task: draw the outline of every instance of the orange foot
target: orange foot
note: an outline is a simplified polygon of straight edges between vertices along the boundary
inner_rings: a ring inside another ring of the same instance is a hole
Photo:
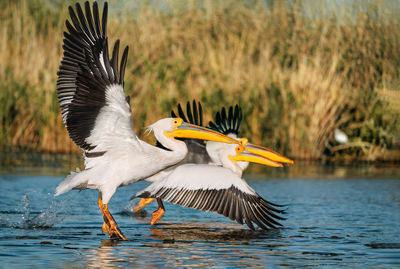
[[[105,232],[109,234],[110,238],[116,239],[129,240],[123,235],[114,219],[110,213],[108,208],[108,204],[104,204],[103,205],[102,200],[99,196],[98,203],[99,207],[103,215],[104,222],[102,228],[103,232]]]
[[[109,224],[105,221],[103,222],[102,231],[105,233],[109,233],[110,232],[110,228]]]
[[[158,210],[154,211],[152,214],[151,225],[153,225],[157,223],[161,218],[165,212],[165,209],[163,208],[158,208]]]
[[[128,240],[122,233],[119,228],[117,224],[115,222],[111,222],[110,225],[108,235],[109,233],[110,238],[125,240]]]
[[[134,212],[137,212],[155,200],[155,198],[141,198],[141,199],[138,204],[134,209]]]

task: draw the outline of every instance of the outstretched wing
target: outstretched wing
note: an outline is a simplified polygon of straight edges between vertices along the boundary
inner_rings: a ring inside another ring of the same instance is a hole
[[[285,211],[277,208],[279,205],[268,202],[260,196],[246,183],[229,169],[211,165],[200,165],[186,164],[177,168],[168,176],[164,179],[155,182],[139,193],[134,197],[147,198],[158,198],[178,205],[206,211],[216,212],[236,221],[241,224],[245,223],[254,231],[254,222],[258,226],[263,229],[275,228],[282,225],[276,220],[284,220],[276,213],[282,213]]]
[[[178,104],[177,108],[178,112],[178,116],[177,115],[172,109],[171,113],[171,116],[174,117],[179,117],[183,119],[186,122],[200,126],[203,126],[203,116],[202,107],[200,102],[199,101],[197,106],[195,99],[193,102],[192,108],[189,101],[187,102],[186,111],[186,116],[180,104]]]
[[[214,130],[224,134],[226,135],[230,134],[234,134],[238,137],[241,122],[242,118],[242,111],[241,109],[237,104],[234,108],[230,105],[228,114],[227,114],[224,106],[221,111],[222,112],[217,112],[215,118],[215,123],[212,121],[209,122],[209,127]]]
[[[206,141],[193,139],[180,139],[185,142],[188,149],[188,153],[183,161],[178,164],[179,165],[186,163],[209,163],[211,160],[206,150]],[[202,107],[200,102],[197,104],[195,100],[192,101],[192,107],[190,102],[187,102],[186,110],[186,114],[184,113],[182,108],[180,104],[178,104],[177,109],[177,115],[172,109],[171,116],[175,118],[175,117],[179,117],[183,119],[183,121],[196,125],[203,126],[203,114]]]
[[[128,47],[125,48],[121,59],[120,66],[118,66],[119,40],[115,42],[111,60],[109,57],[107,33],[106,34],[108,4],[104,4],[101,22],[97,2],[94,1],[92,11],[89,2],[85,2],[84,11],[78,2],[75,6],[76,12],[70,5],[69,10],[71,21],[65,21],[68,32],[64,32],[63,48],[64,52],[58,75],[57,86],[58,98],[63,120],[71,138],[79,147],[88,152],[93,150],[100,151],[106,151],[113,143],[123,141],[138,142],[131,121],[131,111],[129,103],[129,98],[125,97],[123,88],[125,68],[127,63]]]

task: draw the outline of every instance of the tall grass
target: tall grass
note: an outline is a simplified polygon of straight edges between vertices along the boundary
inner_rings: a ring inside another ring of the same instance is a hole
[[[355,156],[373,159],[382,157],[386,150],[395,148],[399,140],[400,113],[390,103],[399,101],[400,61],[400,21],[376,15],[373,9],[362,11],[354,17],[344,17],[339,20],[335,13],[323,18],[311,18],[301,11],[300,4],[266,6],[262,0],[244,4],[240,1],[219,2],[189,2],[183,5],[171,0],[162,8],[148,4],[114,10],[110,13],[108,30],[110,42],[121,39],[122,44],[130,46],[125,88],[131,99],[136,130],[140,136],[145,129],[140,128],[168,115],[171,107],[195,98],[202,102],[208,118],[223,105],[241,104],[245,117],[243,136],[249,137],[254,143],[266,145],[295,158],[314,159],[329,157]],[[57,8],[50,7],[42,1],[7,1],[0,10],[0,100],[3,105],[0,109],[0,148],[31,149],[49,152],[78,152],[77,148],[70,142],[58,110],[55,86],[57,69],[62,56],[62,35],[68,8],[63,4]],[[343,146],[338,145],[332,134],[337,127],[349,134],[350,144]],[[387,98],[388,90],[395,95],[391,98]],[[111,6],[121,5],[116,0]]]

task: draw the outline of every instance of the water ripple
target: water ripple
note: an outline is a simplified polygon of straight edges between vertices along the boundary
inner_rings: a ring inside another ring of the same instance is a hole
[[[150,212],[156,209],[156,205],[150,205],[140,214],[134,214],[128,198],[143,187],[145,183],[134,184],[118,190],[110,203],[110,209],[129,241],[109,240],[101,230],[102,217],[97,206],[97,191],[72,192],[57,198],[53,197],[54,190],[61,178],[43,177],[16,177],[11,180],[0,181],[0,189],[5,190],[0,197],[0,254],[3,268],[48,267],[52,268],[67,267],[109,268],[122,267],[268,267],[274,268],[287,267],[291,268],[328,267],[397,267],[400,263],[400,205],[393,202],[392,197],[397,197],[400,190],[399,180],[364,180],[360,179],[336,180],[278,179],[249,181],[259,193],[272,201],[290,205],[283,228],[269,231],[252,231],[217,214],[184,208],[166,203],[166,213],[158,225],[150,226]]]

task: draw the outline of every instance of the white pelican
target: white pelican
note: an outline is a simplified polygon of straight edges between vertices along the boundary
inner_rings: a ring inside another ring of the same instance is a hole
[[[281,155],[278,153],[264,147],[262,147],[249,143],[247,139],[240,139],[239,135],[241,123],[243,117],[241,108],[236,103],[235,107],[230,106],[227,113],[225,107],[222,107],[215,115],[215,122],[209,120],[209,128],[237,140],[240,140],[242,144],[246,146],[246,150],[263,156],[275,162],[288,163],[294,163],[294,161]],[[224,143],[220,143],[212,141],[202,141],[191,139],[182,139],[188,144],[189,152],[183,161],[178,164],[187,163],[212,163],[222,165],[217,156],[218,152],[229,146]],[[187,117],[179,103],[177,109],[178,112],[171,111],[171,117],[180,117],[185,122],[198,125],[203,126],[203,122],[202,107],[199,101],[197,105],[193,99],[192,109],[189,102],[187,102],[186,109]],[[280,166],[279,164],[271,163],[274,166]],[[239,163],[239,165],[246,165],[243,163]],[[247,166],[242,168],[247,169]]]
[[[113,237],[126,240],[108,209],[108,204],[117,188],[146,178],[182,160],[187,153],[187,148],[184,142],[173,139],[177,137],[199,138],[231,143],[239,143],[238,141],[211,130],[185,123],[180,118],[168,118],[160,120],[149,127],[154,133],[157,139],[167,150],[152,146],[141,140],[136,136],[131,119],[131,111],[129,100],[124,93],[124,73],[127,60],[128,46],[124,50],[119,69],[118,64],[119,40],[115,43],[111,60],[109,59],[108,40],[106,33],[108,4],[104,4],[101,24],[97,2],[93,2],[93,12],[88,2],[85,2],[85,12],[77,2],[76,7],[76,13],[71,6],[69,10],[72,24],[67,20],[66,25],[68,32],[64,32],[63,57],[58,74],[57,88],[59,103],[63,119],[71,139],[84,151],[85,163],[85,170],[72,173],[62,182],[58,185],[55,195],[59,195],[73,189],[97,189],[99,193],[98,205],[104,217],[103,230]]]
[[[275,219],[284,219],[276,214],[284,211],[273,207],[278,206],[265,200],[252,189],[241,177],[242,173],[242,168],[236,163],[241,162],[255,162],[267,165],[271,165],[271,161],[260,155],[245,151],[245,147],[242,145],[237,146],[230,144],[219,155],[220,160],[224,166],[209,164],[183,164],[174,169],[168,176],[161,180],[156,181],[136,195],[136,197],[147,198],[157,198],[160,208],[156,211],[164,211],[164,207],[160,201],[164,200],[172,203],[205,211],[209,211],[216,212],[237,221],[238,223],[243,224],[243,220],[254,231],[253,222],[263,229],[275,228],[280,225]],[[153,215],[157,217],[160,213]]]
[[[153,213],[151,224],[153,225],[161,218],[165,211],[162,200],[207,211],[214,211],[236,220],[242,224],[244,218],[247,225],[253,230],[252,220],[261,228],[274,227],[279,224],[273,218],[282,219],[272,212],[283,212],[273,207],[279,205],[270,203],[262,198],[251,189],[241,177],[242,173],[247,167],[249,162],[253,162],[276,167],[283,167],[279,162],[293,163],[293,161],[279,154],[262,147],[249,144],[245,138],[241,140],[244,145],[238,146],[209,141],[205,145],[204,141],[198,141],[191,139],[183,139],[188,146],[189,152],[184,160],[177,164],[148,179],[154,183],[133,197],[142,197],[134,211],[138,211],[156,198],[160,208]],[[240,108],[237,104],[234,109],[231,105],[227,114],[224,107],[215,115],[215,122],[209,122],[210,128],[238,139],[242,113]],[[187,118],[180,105],[178,105],[178,115],[185,121],[202,125],[202,105],[193,101],[193,113],[188,101],[187,106]],[[259,201],[255,204],[246,205],[250,198],[254,201]],[[231,212],[225,208],[226,203],[232,204]],[[251,213],[242,210],[250,209],[254,211],[253,205],[257,210]],[[224,199],[221,193],[227,193],[228,198]],[[176,117],[176,113],[172,111],[171,116]]]

